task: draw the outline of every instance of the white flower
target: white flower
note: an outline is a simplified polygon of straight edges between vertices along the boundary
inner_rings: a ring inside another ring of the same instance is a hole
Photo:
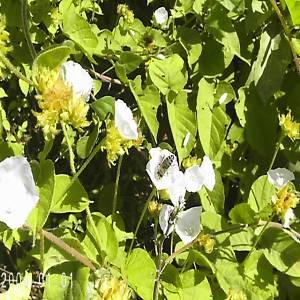
[[[167,189],[167,191],[170,197],[170,199],[174,206],[179,207],[180,207],[185,204],[183,203],[185,202],[184,198],[186,193],[186,189],[184,179],[184,174],[180,171],[176,171],[172,173],[171,172],[170,178],[171,176],[171,181],[170,185]]]
[[[287,169],[285,168],[276,168],[278,169],[271,170],[267,172],[267,174],[269,182],[279,189],[283,188],[288,182],[294,180],[295,178],[293,173]]]
[[[168,18],[168,12],[165,7],[160,7],[154,11],[154,18],[156,22],[156,23],[161,25],[167,22]]]
[[[195,207],[185,210],[187,211],[182,211],[176,207],[169,205],[163,205],[163,206],[160,212],[159,219],[159,223],[162,230],[165,235],[169,235],[175,228],[175,231],[183,242],[185,244],[192,242],[199,234],[202,228],[200,223],[201,207]]]
[[[290,227],[290,223],[291,223],[294,218],[295,220],[295,215],[292,208],[288,208],[288,209],[285,214],[284,216],[283,225],[284,228],[288,228]]]
[[[115,102],[115,123],[116,127],[124,138],[136,140],[138,136],[137,124],[133,117],[133,115],[130,109],[123,100],[119,99]]]
[[[73,92],[77,97],[81,97],[86,101],[88,101],[93,87],[93,79],[92,79],[87,71],[81,67],[81,65],[72,61],[67,61],[61,65],[61,68],[60,73],[66,85],[70,86],[72,88]]]
[[[0,189],[1,193],[0,220],[5,223],[12,229],[20,228],[24,224],[32,209],[36,206],[39,199],[39,196],[36,189],[30,166],[25,157],[10,157],[1,162],[0,163]]]
[[[158,190],[168,189],[176,179],[176,176],[180,176],[179,173],[179,169],[176,156],[168,150],[157,147],[158,148],[153,148],[149,151],[151,158],[148,162],[146,166],[146,170],[153,183]]]
[[[215,174],[211,160],[206,156],[204,156],[203,161],[200,167],[198,166],[194,166],[190,167],[185,171],[184,178],[186,189],[187,191],[192,192],[196,192],[200,190],[203,185],[208,189],[212,191],[215,185]]]

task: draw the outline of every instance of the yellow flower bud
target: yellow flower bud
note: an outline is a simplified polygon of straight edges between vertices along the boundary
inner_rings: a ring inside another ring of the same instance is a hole
[[[131,297],[131,291],[130,289],[124,280],[113,277],[106,276],[105,278],[101,280],[101,282],[100,287],[98,292],[99,296],[97,299],[106,300],[129,300]]]
[[[238,289],[236,289],[230,288],[228,292],[226,300],[247,300],[247,298],[243,291],[242,291]]]
[[[287,115],[282,115],[280,116],[279,123],[285,135],[286,135],[293,140],[295,139],[299,139],[300,137],[300,123],[294,121],[290,111],[289,111]]]
[[[162,204],[157,202],[158,201],[153,200],[151,201],[150,202],[148,206],[148,210],[151,216],[155,218],[159,216],[160,211],[162,207]]]
[[[197,239],[197,241],[199,244],[199,245],[203,247],[205,252],[207,253],[211,253],[212,252],[216,242],[215,241],[211,236],[207,234],[203,234],[201,233]]]
[[[196,165],[200,165],[201,163],[201,159],[196,156],[190,156],[186,158],[185,158],[182,163],[182,166],[186,169],[192,166]]]
[[[129,24],[132,24],[134,21],[134,15],[133,11],[129,9],[128,5],[124,4],[119,4],[117,8],[117,13],[124,18],[124,21]]]

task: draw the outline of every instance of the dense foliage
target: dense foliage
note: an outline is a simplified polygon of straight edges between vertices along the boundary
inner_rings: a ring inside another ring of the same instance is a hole
[[[300,0],[131,0],[120,2],[113,0],[0,0],[0,219],[1,255],[0,268],[0,299],[121,299],[229,299],[233,300],[296,299],[300,298],[300,211],[297,207],[298,201],[300,143],[300,76]],[[23,173],[14,169],[12,156],[22,156]],[[30,189],[25,199],[17,189],[21,186]],[[32,177],[37,188],[34,192]]]

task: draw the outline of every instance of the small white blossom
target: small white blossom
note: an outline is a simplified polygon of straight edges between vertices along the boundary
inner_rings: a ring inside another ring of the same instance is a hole
[[[212,191],[215,185],[215,174],[211,160],[206,156],[204,156],[201,166],[196,166],[196,165],[188,168],[185,172],[184,177],[185,184],[187,191],[192,192],[197,192],[201,189],[203,185],[208,189]]]
[[[178,166],[177,159],[174,154],[167,150],[156,147],[158,148],[153,148],[149,151],[151,158],[148,162],[146,166],[146,170],[153,183],[158,190],[168,189],[172,184],[175,180],[179,172],[179,168]],[[164,165],[164,160],[169,157],[172,157],[172,161],[170,165]]]
[[[287,169],[285,168],[276,168],[278,169],[271,170],[267,172],[268,179],[270,183],[279,189],[283,188],[288,182],[294,180],[295,178],[293,173]]]
[[[72,89],[74,94],[78,97],[80,97],[87,101],[89,100],[90,96],[93,86],[93,79],[92,79],[87,71],[81,67],[81,65],[75,62],[71,61],[66,61],[68,62],[63,63],[61,67],[60,74],[66,85],[70,86]]]
[[[156,56],[157,59],[161,60],[165,60],[166,59],[165,55],[161,54],[163,53],[158,53]]]
[[[163,205],[163,206],[160,212],[159,219],[159,223],[161,228],[163,232],[167,237],[175,228],[175,231],[183,242],[185,244],[192,242],[199,234],[202,228],[200,223],[201,207],[194,207],[183,211],[177,208],[170,205]]]
[[[123,137],[127,139],[131,139],[136,140],[138,137],[138,127],[136,122],[133,117],[132,111],[130,109],[123,100],[119,99],[115,102],[115,123],[116,127]]]
[[[171,173],[171,181],[170,185],[167,189],[167,191],[170,197],[170,199],[174,206],[179,207],[183,206],[184,204],[184,198],[186,193],[186,189],[184,179],[184,174],[180,171],[175,172]]]
[[[29,164],[25,158],[20,156],[21,157],[10,157],[0,162],[0,189],[1,193],[0,208],[0,221],[5,223],[12,229],[20,228],[26,222],[27,218],[34,207],[37,205],[39,198],[34,181],[31,169]]]
[[[295,215],[292,208],[289,208],[286,212],[284,216],[283,225],[284,228],[288,228],[290,227],[290,223],[291,223],[294,218],[295,220]]]
[[[156,22],[156,23],[161,25],[166,23],[168,19],[168,12],[165,7],[160,7],[154,11],[154,18]]]

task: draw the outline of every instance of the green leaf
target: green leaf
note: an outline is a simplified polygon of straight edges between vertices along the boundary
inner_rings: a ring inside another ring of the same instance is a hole
[[[156,142],[157,140],[157,135],[159,127],[159,123],[156,116],[158,108],[161,104],[159,90],[153,85],[147,85],[143,91],[141,84],[142,85],[141,76],[137,76],[134,80],[129,82],[129,84],[132,94],[133,94],[141,112]]]
[[[251,187],[251,188],[247,202],[250,206],[255,212],[259,212],[261,211],[272,203],[272,196],[276,194],[274,193],[276,192],[275,188],[268,180],[268,179],[267,175],[264,175],[255,180]]]
[[[255,236],[254,231],[251,227],[247,227],[240,230],[230,232],[230,244],[232,247],[234,251],[250,251],[252,248],[253,244],[255,240]]]
[[[88,196],[84,188],[77,178],[73,184],[70,187],[66,192],[66,186],[67,188],[73,179],[69,176],[64,174],[60,174],[55,176],[55,187],[53,199],[51,208],[51,212],[56,213],[76,212],[80,212],[86,209],[89,204]]]
[[[71,8],[63,14],[63,24],[62,29],[65,35],[69,37],[72,40],[81,48],[83,52],[87,54],[90,59],[94,53],[95,49],[97,48],[98,42],[97,36],[95,34],[92,30],[91,25],[82,17],[75,12],[73,8],[69,7]]]
[[[287,41],[285,37],[280,34],[274,35],[274,32],[270,29],[263,32],[260,39],[260,43],[259,50],[256,61],[253,64],[251,71],[247,80],[247,85],[249,85],[252,81],[256,87],[258,93],[260,97],[264,103],[269,103],[269,98],[273,96],[274,93],[280,89],[283,77],[286,72],[287,67],[291,61],[291,53],[290,48]]]
[[[300,25],[300,1],[298,0],[285,0],[286,3],[290,12],[292,19],[294,25]]]
[[[222,5],[216,4],[211,10],[210,14],[206,21],[206,27],[207,31],[213,35],[216,39],[219,42],[233,54],[241,58],[240,51],[240,46],[239,39],[232,22],[227,15],[226,10]]]
[[[209,211],[219,213],[223,213],[224,211],[224,206],[225,198],[224,187],[221,174],[216,169],[215,171],[216,179],[216,183],[214,189],[210,191],[204,187],[199,191],[199,195],[201,199],[201,204],[205,211]]]
[[[24,277],[22,281],[20,283],[16,284],[10,283],[10,285],[8,291],[0,294],[0,300],[16,299],[21,300],[26,300],[30,298],[31,289],[32,281],[32,274],[26,272]],[[11,280],[11,276],[6,279],[5,275],[3,283],[5,284],[6,282]],[[15,277],[15,279],[13,275],[12,279],[14,280],[14,279],[18,280],[18,276]]]
[[[143,60],[140,56],[130,52],[122,52],[120,56],[119,63],[123,65],[125,67],[126,71],[127,75],[135,70],[136,70],[143,61]]]
[[[149,66],[149,74],[152,81],[161,92],[162,94],[167,95],[171,90],[177,93],[183,89],[187,81],[187,73],[185,68],[183,59],[177,54],[173,54],[173,55],[163,60],[155,59],[151,59]]]
[[[105,96],[97,100],[91,104],[92,109],[96,112],[102,122],[103,121],[107,118],[108,113],[109,114],[114,115],[115,107],[115,99],[111,96]]]
[[[170,99],[171,95],[168,96],[167,101],[167,106],[169,122],[176,147],[178,154],[180,164],[184,158],[188,156],[194,146],[196,138],[197,131],[196,120],[196,114],[190,108],[188,101],[186,92],[179,92],[174,99]]]
[[[32,211],[29,216],[28,221],[29,224],[35,234],[41,229],[42,229],[48,218],[53,200],[55,171],[53,162],[50,160],[42,160],[38,165],[37,161],[32,163],[32,168],[35,180],[36,183],[39,189],[39,201],[36,207]]]
[[[218,83],[214,97],[215,97],[215,103],[217,104],[224,105],[228,103],[234,99],[236,97],[235,92],[231,84],[225,81],[222,81]]]
[[[132,252],[128,258],[126,263],[125,270],[125,275],[130,285],[137,293],[142,299],[147,300],[153,300],[153,294],[154,284],[156,273],[156,268],[155,264],[151,258],[147,251],[139,248],[135,248]]]
[[[249,203],[241,203],[234,206],[229,213],[229,216],[234,224],[242,223],[243,224],[251,224],[255,222],[256,213],[255,212],[250,206]]]
[[[98,262],[100,256],[103,260],[111,262],[115,259],[118,253],[118,241],[116,235],[112,226],[104,216],[98,213],[93,213],[92,215],[96,228],[97,232],[95,232],[93,227],[88,218],[86,235],[83,241],[84,247],[89,257]],[[97,234],[98,238],[95,238]]]
[[[74,53],[74,47],[73,43],[67,42],[66,42],[61,45],[55,45],[48,48],[39,53],[35,59],[32,66],[32,74],[33,78],[37,78],[40,69],[42,68],[46,68],[53,69],[59,66],[64,62],[66,61],[70,54]]]
[[[208,83],[205,79],[201,79],[199,83],[199,87],[197,99],[197,113],[198,129],[200,141],[205,154],[209,156],[212,160],[220,150],[225,138],[226,130],[229,123],[229,119],[226,113],[222,107],[218,106],[214,108],[214,86]]]
[[[269,228],[265,230],[265,231],[261,239],[260,244],[263,249],[263,253],[272,266],[273,266],[278,270],[290,276],[300,277],[300,244],[297,242],[285,232],[283,230],[276,228]]]
[[[97,124],[94,128],[89,136],[85,136],[79,139],[76,146],[76,150],[79,157],[83,159],[88,157],[92,150],[95,145],[99,132],[99,125],[101,124]]]

